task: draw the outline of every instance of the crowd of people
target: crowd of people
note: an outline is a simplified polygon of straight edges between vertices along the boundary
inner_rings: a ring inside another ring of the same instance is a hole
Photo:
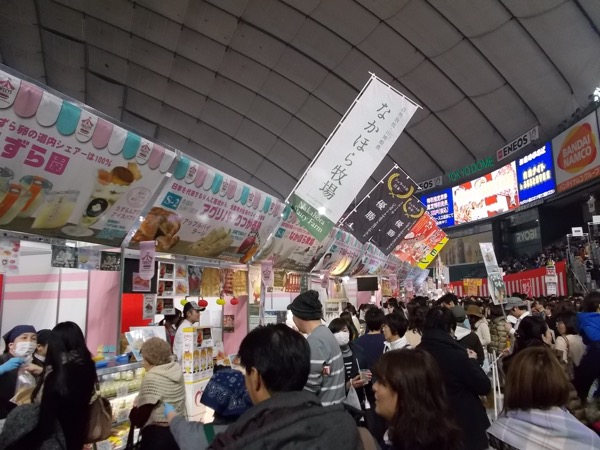
[[[540,252],[532,256],[524,255],[516,257],[508,257],[503,259],[500,264],[503,270],[507,274],[511,274],[547,266],[550,261],[556,262],[566,260],[567,258],[569,247],[567,241],[561,241],[546,247]]]
[[[459,298],[449,293],[435,301],[419,296],[406,303],[390,298],[381,308],[369,303],[357,309],[349,303],[340,317],[324,324],[322,303],[316,290],[299,294],[289,306],[294,327],[282,324],[257,327],[243,339],[238,354],[243,371],[218,367],[202,395],[201,402],[215,411],[213,423],[187,421],[182,370],[172,349],[178,334],[172,329],[170,342],[156,338],[145,341],[141,350],[146,374],[130,415],[131,428],[141,428],[141,441],[135,444],[131,432],[127,448],[174,450],[211,449],[229,450],[322,449],[446,450],[521,449],[600,449],[598,402],[600,370],[600,293],[594,292],[583,298],[527,300],[514,293],[503,305],[492,305],[487,298]],[[5,334],[6,352],[0,359],[0,420],[5,420],[0,437],[0,449],[81,450],[89,435],[90,407],[97,395],[95,367],[80,328],[72,322],[59,323],[53,330],[37,331],[29,325],[19,326]],[[502,380],[503,409],[494,421],[486,408],[493,391],[488,365],[498,362]],[[194,323],[200,309],[192,302],[181,318],[169,318],[164,325],[173,329],[173,320]],[[32,378],[30,389],[15,402],[17,379]]]

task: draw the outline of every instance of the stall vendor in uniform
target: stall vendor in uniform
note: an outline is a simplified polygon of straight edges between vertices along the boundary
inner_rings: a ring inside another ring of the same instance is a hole
[[[15,393],[19,369],[23,364],[27,364],[26,370],[30,372],[35,376],[39,376],[42,371],[41,367],[30,364],[32,355],[36,349],[37,343],[37,337],[35,328],[30,325],[18,325],[3,336],[6,345],[4,354],[0,356],[0,420],[5,419],[9,413],[16,405],[10,401],[14,397]]]

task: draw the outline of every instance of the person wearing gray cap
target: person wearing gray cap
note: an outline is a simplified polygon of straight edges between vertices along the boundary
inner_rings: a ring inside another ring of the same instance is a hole
[[[185,328],[192,327],[200,321],[200,312],[205,310],[205,308],[200,307],[196,301],[188,301],[184,303],[183,313],[184,319],[179,326],[176,332],[173,345],[173,353],[176,357],[178,362],[181,364],[183,355],[183,333]]]
[[[322,315],[322,305],[319,299],[319,292],[310,290],[297,296],[287,308],[292,311],[294,324],[300,332],[308,335],[307,339],[311,352],[311,368],[307,383],[304,389],[317,395],[323,406],[327,406],[342,402],[346,399],[345,384],[345,368],[339,344],[328,327],[321,323]]]
[[[511,323],[507,321],[505,326],[507,331],[509,332],[511,336],[514,336],[516,331],[517,331],[522,319],[530,315],[527,307],[527,303],[519,297],[509,297],[506,301],[503,306],[505,311],[512,316],[516,317],[517,320],[513,328]]]

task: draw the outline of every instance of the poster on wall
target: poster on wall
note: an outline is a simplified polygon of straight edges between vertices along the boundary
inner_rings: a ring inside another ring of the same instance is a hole
[[[107,271],[121,271],[121,253],[117,252],[102,251],[100,258],[100,270]]]
[[[398,167],[394,167],[370,194],[348,215],[343,224],[362,244],[369,240],[377,246],[385,255],[389,255],[404,236],[408,233],[410,229],[425,212],[425,208],[415,194],[418,188],[415,182],[403,171]]]
[[[141,277],[139,273],[133,271],[132,276],[132,292],[149,292],[151,289],[151,280],[146,280]]]
[[[598,134],[598,125],[596,112],[593,112],[586,117],[552,140],[552,146],[557,192],[563,192],[599,176],[600,172],[600,156],[598,150],[599,139]]]
[[[267,241],[270,235],[281,221],[282,203],[263,192],[217,171],[211,167],[199,162],[192,161],[184,157],[177,164],[173,176],[158,196],[156,201],[132,239],[130,246],[134,248],[143,240],[156,240],[156,251],[207,258],[219,259],[246,264]]]
[[[77,254],[77,247],[53,245],[51,247],[52,251],[51,260],[51,267],[62,268],[77,268],[78,261]]]
[[[0,224],[3,229],[35,234],[97,243],[119,247],[160,185],[176,157],[175,153],[142,138],[32,84],[0,70],[0,82],[3,94],[0,98],[0,188],[4,193],[0,206]]]
[[[162,314],[167,315],[171,315],[175,314],[174,298],[163,298],[162,301],[163,301],[163,305]]]
[[[96,249],[89,247],[78,247],[78,268],[85,270],[100,270],[100,251]]]
[[[321,149],[316,159],[306,172],[290,198],[292,206],[298,215],[302,224],[319,240],[323,239],[345,212],[349,204],[354,200],[364,184],[379,165],[418,108],[416,104],[383,81],[372,75],[356,100]]]
[[[519,205],[518,188],[516,168],[516,163],[512,162],[488,174],[452,188],[452,193],[454,220],[456,225],[493,217],[516,209]]]
[[[234,333],[235,329],[235,315],[223,315],[223,332],[226,333]]]
[[[6,238],[4,239],[0,239],[0,274],[10,275],[14,275],[18,274],[19,268],[20,246],[20,239],[15,239]]]
[[[153,319],[156,312],[156,295],[152,294],[145,294],[143,298],[143,319]]]
[[[188,265],[187,268],[189,296],[200,296],[201,294],[202,266],[194,265]]]

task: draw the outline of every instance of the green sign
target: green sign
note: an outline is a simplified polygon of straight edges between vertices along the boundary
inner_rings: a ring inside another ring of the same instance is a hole
[[[494,158],[491,156],[485,159],[477,161],[473,163],[455,171],[447,173],[448,178],[451,182],[455,182],[463,178],[471,175],[482,170],[492,168],[494,165]]]
[[[323,241],[327,236],[329,232],[336,224],[326,217],[322,215],[312,206],[294,193],[291,198],[291,207],[295,212],[299,220],[299,223],[306,229],[319,241]]]

